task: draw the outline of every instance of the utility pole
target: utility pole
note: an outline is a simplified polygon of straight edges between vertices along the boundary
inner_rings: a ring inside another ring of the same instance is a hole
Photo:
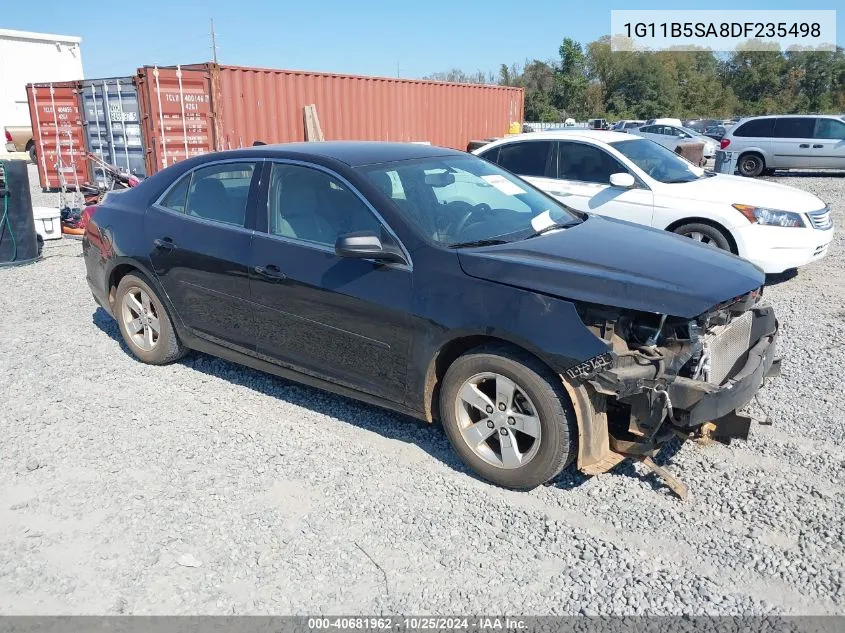
[[[213,58],[213,62],[216,66],[217,62],[217,53],[216,40],[214,28],[214,22],[213,17],[210,19],[211,29],[211,38]]]
[[[397,62],[397,78],[400,78],[400,65],[398,61]]]

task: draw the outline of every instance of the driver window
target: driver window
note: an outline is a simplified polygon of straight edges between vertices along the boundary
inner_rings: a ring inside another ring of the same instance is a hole
[[[269,232],[274,235],[305,241],[333,248],[338,237],[352,231],[371,231],[380,236],[382,228],[381,223],[359,197],[338,180],[324,171],[296,165],[273,163],[268,194]]]
[[[592,183],[609,184],[611,175],[615,173],[627,172],[628,170],[613,157],[606,152],[599,148],[588,144],[568,141],[560,141],[559,146],[559,179]]]

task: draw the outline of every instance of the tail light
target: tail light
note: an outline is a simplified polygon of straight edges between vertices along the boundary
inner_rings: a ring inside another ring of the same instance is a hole
[[[97,205],[91,205],[86,207],[85,207],[81,215],[81,219],[79,224],[79,228],[86,229],[89,221],[93,214],[97,209]]]
[[[730,145],[730,139],[724,138],[720,140],[720,149],[724,150],[725,149]]]
[[[13,142],[12,136],[8,130],[5,130],[5,140],[10,143]]]

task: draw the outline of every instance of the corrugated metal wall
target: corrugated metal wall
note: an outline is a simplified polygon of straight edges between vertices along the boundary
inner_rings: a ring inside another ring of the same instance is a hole
[[[72,189],[89,180],[89,175],[83,124],[79,100],[80,82],[66,82],[51,84],[35,84],[26,86],[33,134],[36,149],[39,178],[42,188],[51,189],[60,188],[63,184]]]
[[[212,74],[214,107],[217,116],[218,148],[225,149],[248,146],[256,140],[272,143],[304,140],[303,107],[314,103],[326,140],[426,141],[435,145],[464,149],[470,139],[505,135],[511,122],[523,120],[523,90],[517,88],[318,73],[207,65]]]
[[[141,152],[147,176],[186,158],[210,151],[250,146],[256,140],[271,143],[305,141],[303,108],[314,103],[326,140],[369,140],[423,142],[463,150],[471,139],[506,135],[511,122],[521,122],[523,114],[523,90],[518,88],[248,68],[204,64],[180,67],[141,67],[136,77],[28,86],[31,119],[36,138],[42,188],[61,187],[60,169],[67,187],[92,181],[85,153],[102,151],[104,156],[140,174]],[[137,90],[138,125],[129,119],[122,99],[115,103],[105,89],[111,85]],[[86,135],[81,108],[89,111]]]

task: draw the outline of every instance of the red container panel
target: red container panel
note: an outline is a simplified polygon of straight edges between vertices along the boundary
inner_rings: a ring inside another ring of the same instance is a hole
[[[210,64],[191,67],[206,68],[212,73],[214,110],[216,115],[217,145],[220,150],[248,146],[257,140],[271,143],[304,141],[303,106],[314,104],[326,140],[368,140],[422,142],[464,150],[469,140],[507,134],[511,122],[521,122],[523,117],[523,90],[519,88],[372,77],[226,66],[215,67]]]
[[[138,70],[136,82],[141,113],[143,135],[146,141],[146,159],[147,173],[152,174],[185,158],[205,153],[214,149],[214,119],[211,107],[211,91],[210,74],[206,69],[162,68],[148,66]]]
[[[85,136],[79,101],[80,81],[48,84],[28,84],[27,90],[33,138],[35,144],[40,184],[44,189],[58,189],[64,186],[72,190],[89,181],[89,165],[86,157]]]

